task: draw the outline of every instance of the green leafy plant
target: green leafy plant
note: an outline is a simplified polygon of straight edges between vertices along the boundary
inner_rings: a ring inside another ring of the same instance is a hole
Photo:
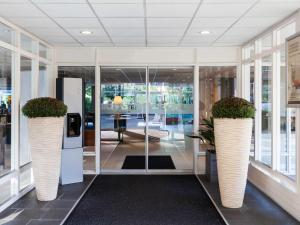
[[[60,117],[66,115],[67,111],[67,106],[61,101],[54,98],[46,97],[42,97],[44,98],[37,98],[29,100],[22,108],[22,111],[25,116],[30,118],[41,117]]]
[[[244,99],[236,97],[230,97],[228,98],[224,98],[215,103],[212,109],[212,114],[214,118],[234,118],[232,119],[241,118],[253,118],[255,115],[255,107],[251,103]]]
[[[203,119],[203,123],[199,126],[201,126],[199,130],[199,135],[202,142],[205,142],[209,144],[213,149],[210,149],[210,151],[214,151],[215,147],[214,127],[213,118],[213,117],[211,117],[207,119]]]

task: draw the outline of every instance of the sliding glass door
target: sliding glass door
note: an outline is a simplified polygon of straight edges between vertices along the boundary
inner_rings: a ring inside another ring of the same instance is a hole
[[[101,132],[100,153],[100,165],[102,171],[122,171],[127,172],[136,170],[143,171],[187,170],[191,171],[193,168],[193,146],[192,139],[186,138],[185,133],[193,131],[193,86],[194,82],[193,75],[193,67],[175,68],[119,67],[100,67],[100,128]]]
[[[147,97],[146,74],[146,68],[107,67],[101,67],[101,90],[100,109],[101,117],[100,122],[101,126],[100,163],[102,170],[145,170],[146,166],[145,150],[146,142],[146,101]]]

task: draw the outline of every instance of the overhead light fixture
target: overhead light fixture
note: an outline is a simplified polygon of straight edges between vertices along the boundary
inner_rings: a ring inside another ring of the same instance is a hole
[[[178,69],[174,68],[173,67],[173,71],[176,71]]]
[[[91,35],[92,33],[92,31],[88,30],[87,30],[80,31],[81,34],[86,35]]]
[[[198,32],[202,35],[209,35],[211,32],[208,30],[203,30],[200,32]]]

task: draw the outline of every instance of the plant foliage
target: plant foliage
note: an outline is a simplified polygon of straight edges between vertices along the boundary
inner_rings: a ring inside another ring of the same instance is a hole
[[[230,97],[228,98],[224,98],[215,103],[212,109],[212,114],[214,118],[234,118],[232,119],[241,118],[254,118],[255,114],[255,107],[251,103],[244,99],[236,97]]]
[[[200,138],[202,142],[206,142],[214,148],[215,148],[215,143],[214,130],[213,117],[208,118],[210,119],[203,119],[203,123],[200,126],[199,132]]]
[[[67,111],[67,106],[61,101],[54,98],[47,97],[43,97],[41,98],[37,98],[29,100],[22,108],[22,111],[25,116],[30,118],[41,117],[60,117],[66,115]]]

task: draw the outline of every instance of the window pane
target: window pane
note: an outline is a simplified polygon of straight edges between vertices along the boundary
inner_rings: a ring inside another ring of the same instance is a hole
[[[261,94],[262,100],[261,123],[261,156],[260,161],[264,163],[269,166],[271,166],[272,160],[272,101],[272,64],[272,58],[273,57],[269,56],[262,59],[262,78],[261,76],[262,84],[261,89],[262,93]]]
[[[211,110],[214,103],[222,98],[226,97],[235,96],[236,86],[236,66],[203,66],[205,67],[200,67],[199,72],[199,82],[200,114],[200,121],[211,116]]]
[[[286,38],[287,38],[295,33],[296,29],[296,23],[294,22],[292,23],[291,23],[285,26],[281,29],[278,31],[278,35],[279,39],[278,40],[279,44],[285,43]]]
[[[293,179],[295,179],[296,173],[296,114],[296,108],[286,108],[286,75],[285,52],[285,48],[283,47],[280,52],[280,58],[281,62],[280,71],[280,97],[281,95],[280,102],[280,139],[281,143],[280,154],[280,162],[279,171],[287,175]]]
[[[7,26],[1,23],[0,24],[0,40],[7,43],[12,44],[13,42],[13,32],[10,27]]]
[[[249,45],[251,46],[247,46],[245,49],[244,47],[244,59],[246,59],[253,58],[255,53],[255,50],[254,45]]]
[[[31,39],[31,38],[24,34],[21,34],[21,47],[22,49],[33,53],[38,53],[36,52],[37,50],[36,45],[37,43]]]
[[[254,106],[255,104],[255,78],[254,67],[254,63],[250,63],[250,64],[245,65],[245,70],[246,76],[249,80],[249,100]],[[253,118],[252,136],[251,141],[250,156],[254,157],[255,153],[255,121]]]
[[[29,99],[31,99],[31,94],[32,86],[31,82],[32,78],[32,62],[29,58],[21,57],[21,73],[20,77],[21,81],[20,86],[20,109],[22,108]],[[20,165],[23,165],[31,161],[30,151],[28,142],[27,121],[26,117],[20,112]]]
[[[1,101],[0,116],[0,175],[6,173],[11,170],[11,115],[12,87],[11,77],[12,57],[12,52],[3,48],[0,48],[0,97]]]
[[[262,51],[269,50],[272,48],[272,36],[270,33],[270,35],[263,37],[261,43],[262,41]]]
[[[48,96],[48,84],[47,80],[48,66],[46,64],[42,63],[40,63],[39,66],[39,74],[38,83],[39,81],[38,88],[38,97],[44,97]]]
[[[30,166],[29,168],[27,168],[20,172],[20,190],[24,189],[25,188],[29,185],[32,184],[33,180],[33,176],[32,169]]]
[[[50,52],[48,47],[40,43],[39,46],[39,56],[47,59],[50,59]]]
[[[13,196],[12,187],[12,181],[13,180],[9,179],[8,180],[0,184],[0,205],[4,203],[4,202],[8,200]]]

